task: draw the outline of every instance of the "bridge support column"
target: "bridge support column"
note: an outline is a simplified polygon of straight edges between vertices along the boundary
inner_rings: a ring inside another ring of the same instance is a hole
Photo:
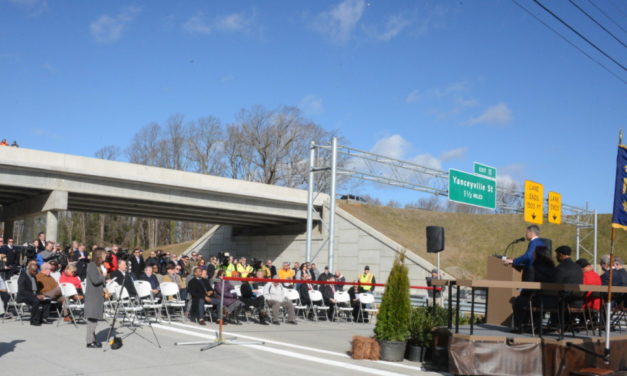
[[[3,222],[3,230],[2,234],[4,237],[5,245],[7,241],[7,238],[15,236],[13,235],[14,227],[14,221],[12,220],[6,220],[4,221]]]
[[[67,210],[68,200],[68,192],[64,191],[52,191],[26,200],[2,207],[0,213],[0,218],[5,224],[6,229],[8,224],[18,219],[24,219],[24,225],[21,237],[22,241],[30,242],[35,239],[38,231],[46,231],[46,239],[53,241],[57,241],[58,231],[58,212],[61,210]],[[43,214],[43,224],[40,219]]]

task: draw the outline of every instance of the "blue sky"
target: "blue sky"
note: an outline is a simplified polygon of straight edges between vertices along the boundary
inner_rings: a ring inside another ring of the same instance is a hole
[[[610,211],[618,130],[627,124],[627,85],[598,66],[510,1],[326,1],[218,2],[198,1],[172,2],[0,0],[0,136],[17,141],[24,147],[91,156],[99,148],[113,143],[126,148],[136,130],[153,121],[164,123],[171,114],[180,113],[190,120],[213,114],[227,124],[240,109],[260,104],[272,109],[282,105],[299,106],[313,120],[326,128],[339,130],[352,146],[438,167],[471,170],[473,160],[497,167],[501,177],[521,182],[527,178],[544,184],[545,190],[561,192],[565,203]],[[627,50],[566,1],[542,1],[620,62],[627,65]],[[530,0],[517,0],[626,81],[627,73],[578,39]],[[591,0],[627,30],[627,3]],[[575,1],[625,42],[627,34],[585,0]],[[418,194],[385,189],[378,192],[381,197],[412,201]]]

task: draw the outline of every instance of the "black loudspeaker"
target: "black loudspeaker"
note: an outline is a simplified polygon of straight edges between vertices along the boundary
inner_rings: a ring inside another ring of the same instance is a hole
[[[545,245],[548,249],[549,253],[552,253],[552,240],[548,238],[541,238]]]
[[[427,248],[427,252],[432,253],[436,253],[440,252],[444,250],[444,228],[439,226],[426,226]]]

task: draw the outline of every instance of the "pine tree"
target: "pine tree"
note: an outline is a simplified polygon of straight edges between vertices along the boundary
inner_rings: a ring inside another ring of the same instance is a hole
[[[405,254],[403,251],[395,260],[392,269],[388,278],[377,318],[375,329],[375,335],[378,340],[389,341],[405,341],[409,336],[409,325],[411,310],[409,288],[408,268],[404,264]]]

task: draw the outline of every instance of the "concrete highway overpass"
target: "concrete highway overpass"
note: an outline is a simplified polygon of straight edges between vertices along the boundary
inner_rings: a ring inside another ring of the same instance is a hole
[[[128,163],[20,148],[0,147],[0,221],[4,222],[5,236],[12,234],[15,221],[24,220],[20,242],[31,241],[36,234],[33,218],[45,218],[43,229],[48,240],[57,240],[58,212],[66,210],[217,224],[194,245],[194,249],[208,256],[227,250],[235,255],[282,261],[303,261],[305,257],[307,202],[307,191],[227,178]],[[401,245],[338,207],[336,214],[336,235],[334,240],[334,265],[345,274],[347,280],[354,280],[367,264],[381,283],[386,280],[396,255],[404,249]],[[321,271],[328,259],[328,195],[318,194],[314,204],[315,209],[312,256]],[[421,284],[434,266],[411,252],[407,252],[412,284]]]
[[[46,232],[49,239],[56,240],[56,219],[58,211],[68,210],[229,225],[240,227],[277,227],[289,225],[305,228],[307,208],[307,191],[201,174],[121,162],[19,148],[0,147],[0,220],[10,225],[11,221],[46,214]],[[317,211],[321,211],[324,195],[320,195],[315,204]]]

